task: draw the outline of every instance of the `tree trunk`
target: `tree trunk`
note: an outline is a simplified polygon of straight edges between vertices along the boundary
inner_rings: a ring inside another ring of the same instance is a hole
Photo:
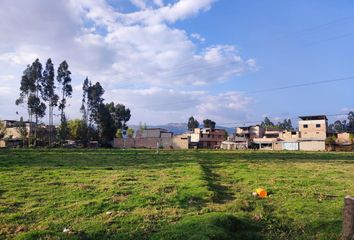
[[[30,109],[28,109],[29,117],[29,126],[28,141],[28,147],[30,147],[31,138],[32,132],[31,134],[32,130],[32,113]]]
[[[36,113],[35,118],[35,130],[34,139],[35,137],[34,142],[34,146],[37,147],[37,130],[38,120],[38,116]]]
[[[343,220],[342,235],[342,239],[345,240],[353,240],[354,238],[354,197],[346,196],[344,200]]]

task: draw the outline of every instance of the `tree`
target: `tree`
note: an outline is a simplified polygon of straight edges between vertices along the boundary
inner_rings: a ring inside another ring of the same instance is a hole
[[[4,137],[6,134],[6,127],[3,121],[0,120],[0,139],[4,138]]]
[[[336,137],[334,136],[330,136],[326,138],[325,142],[327,145],[334,146],[336,142]]]
[[[105,144],[112,140],[114,137],[117,129],[115,125],[115,123],[112,117],[111,113],[109,109],[106,105],[102,103],[99,108],[97,123],[99,127],[99,135],[101,139]]]
[[[86,138],[87,131],[85,122],[81,119],[72,119],[74,120],[69,120],[68,123],[69,135],[71,140],[75,140],[77,141],[79,140],[84,141]]]
[[[354,112],[352,111],[348,113],[348,123],[347,130],[352,133],[354,133]]]
[[[83,92],[82,99],[82,104],[80,110],[82,114],[82,120],[84,125],[83,126],[86,130],[86,132],[83,136],[83,142],[86,147],[88,143],[91,135],[90,132],[91,134],[92,125],[89,125],[89,116],[90,116],[88,104],[88,97],[89,89],[91,85],[91,81],[90,83],[87,77],[86,78],[84,81],[82,88]]]
[[[35,86],[31,78],[30,77],[31,67],[29,64],[24,71],[22,77],[21,76],[20,89],[20,96],[16,101],[16,105],[26,105],[28,114],[28,119],[30,123],[29,139],[31,139],[31,130],[32,116],[33,114],[30,107],[28,103],[28,99],[31,94],[35,91]],[[28,141],[28,144],[30,144],[30,141]]]
[[[116,104],[115,106],[114,102],[110,102],[112,103],[106,104],[106,106],[110,113],[114,122],[116,128],[118,129],[123,128],[121,129],[125,129],[127,128],[126,123],[130,120],[131,114],[130,109],[125,107],[123,104]]]
[[[68,125],[67,122],[65,114],[65,110],[67,102],[67,99],[71,97],[72,95],[71,76],[71,72],[69,71],[69,67],[66,61],[63,61],[60,65],[57,71],[57,80],[61,86],[61,98],[59,104],[60,116],[62,117],[60,118],[61,124],[59,130],[59,136],[62,141],[66,139],[69,133]]]
[[[88,126],[92,126],[94,122],[97,126],[99,122],[99,112],[100,108],[103,103],[104,99],[102,97],[104,93],[104,90],[98,81],[94,85],[90,84],[89,85],[87,91],[87,108],[86,108],[89,113],[88,118],[89,122]]]
[[[203,122],[204,128],[208,128],[215,129],[216,123],[213,121],[209,119],[207,119],[203,120]]]
[[[142,124],[142,122],[139,122],[139,128],[141,135],[144,131],[145,129],[146,131],[147,127],[146,123]]]
[[[28,135],[28,131],[25,123],[23,120],[23,117],[21,117],[19,122],[18,125],[17,131],[18,131],[21,137],[23,145],[21,146],[25,147],[25,141]]]
[[[268,117],[265,117],[264,121],[261,123],[261,125],[263,128],[274,127],[275,126],[273,122],[271,121],[270,120]]]
[[[127,130],[127,135],[129,138],[133,138],[135,130],[134,132],[134,129],[130,128],[129,128]]]
[[[120,139],[124,137],[123,136],[122,129],[117,129],[116,134],[115,132],[115,137]]]
[[[342,122],[340,120],[336,120],[333,125],[333,128],[334,132],[339,133],[340,133],[344,131],[344,127]]]
[[[37,144],[37,134],[38,120],[44,117],[46,109],[46,105],[42,102],[40,96],[43,90],[41,85],[42,81],[42,65],[37,58],[32,64],[27,66],[25,70],[21,79],[20,92],[20,97],[16,101],[16,105],[26,104],[29,116],[29,121],[32,122],[32,116],[35,115],[35,121],[34,146],[38,145]]]
[[[34,146],[37,146],[37,141],[38,123],[39,119],[43,118],[45,115],[46,109],[46,105],[41,100],[40,96],[41,96],[43,92],[42,83],[42,65],[39,60],[40,59],[36,59],[34,63],[32,64],[32,68],[31,75],[35,84],[35,95],[31,95],[28,101],[34,113],[35,117],[35,129]]]
[[[51,145],[53,138],[53,117],[54,113],[53,112],[54,107],[58,104],[59,97],[55,92],[56,87],[55,84],[55,75],[54,66],[51,59],[49,58],[46,63],[46,66],[44,71],[43,72],[43,77],[41,82],[42,84],[42,99],[47,102],[48,102],[48,111],[49,123],[48,121],[49,129],[49,145]]]
[[[100,136],[103,141],[107,142],[111,141],[114,137],[118,129],[124,134],[128,128],[126,124],[129,120],[131,116],[129,107],[128,109],[122,104],[115,104],[112,102],[108,104],[100,104],[99,111],[97,121],[100,131]]]
[[[342,123],[343,128],[342,132],[344,132],[348,131],[348,127],[347,120],[343,120]]]
[[[195,120],[193,116],[191,116],[188,121],[188,129],[189,131],[193,131],[194,129],[199,127],[199,123],[196,119]]]
[[[284,119],[283,122],[278,122],[278,124],[271,127],[275,127],[281,130],[292,131],[293,129],[293,127],[290,119]],[[272,124],[273,123],[269,123],[268,121],[268,124]],[[268,118],[267,122],[268,120],[269,120]]]
[[[82,88],[83,92],[82,99],[82,104],[80,110],[83,115],[83,121],[85,121],[88,126],[88,118],[89,114],[88,109],[88,92],[91,85],[91,84],[86,76],[86,80],[85,78]]]

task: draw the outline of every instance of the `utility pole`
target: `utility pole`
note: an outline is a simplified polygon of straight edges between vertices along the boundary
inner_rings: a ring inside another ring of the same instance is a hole
[[[342,240],[353,240],[354,238],[354,197],[346,196],[344,199],[343,221],[342,232]]]

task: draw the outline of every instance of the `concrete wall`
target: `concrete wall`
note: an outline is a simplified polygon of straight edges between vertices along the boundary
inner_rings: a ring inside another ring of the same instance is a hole
[[[165,148],[167,149],[172,147],[172,138],[158,138],[151,137],[147,138],[129,138],[125,140],[125,148],[145,148],[156,149],[159,144],[159,147]],[[119,138],[115,138],[113,143],[113,147],[118,148],[122,148],[124,147],[124,143],[123,139]]]
[[[348,133],[338,133],[337,136],[337,141],[335,141],[339,144],[351,143],[350,142],[350,134]]]
[[[124,142],[122,138],[114,138],[113,145],[114,148],[135,148],[135,140],[132,138],[128,138],[125,140],[125,144],[124,146]]]
[[[229,150],[239,150],[237,149],[243,150],[248,148],[248,146],[247,142],[243,143],[230,142],[226,141],[221,143],[220,149]]]
[[[161,132],[161,138],[172,138],[172,135],[174,135],[170,132]]]
[[[144,138],[148,138],[152,137],[152,138],[156,137],[154,138],[158,138],[160,137],[161,129],[145,129],[142,133],[142,137]]]
[[[300,150],[303,151],[325,151],[326,149],[325,141],[300,141],[299,146]]]
[[[299,139],[300,135],[300,133],[298,132],[286,131],[282,131],[284,132],[280,132],[279,137],[281,139],[285,141],[288,140],[295,140]]]
[[[273,143],[273,150],[278,151],[284,150],[283,149],[283,147],[282,142],[277,142]]]
[[[282,144],[283,150],[294,151],[298,151],[299,149],[299,143],[297,142],[283,142]]]
[[[179,136],[174,136],[172,139],[172,145],[173,149],[187,149],[189,148],[190,138],[190,137],[183,135],[177,135]]]
[[[195,143],[199,142],[201,137],[200,134],[201,133],[192,133],[191,135],[190,133],[191,138],[191,142]]]
[[[327,128],[327,121],[325,120],[300,120],[299,123],[300,138],[311,138],[324,139],[326,138]],[[320,124],[320,127],[316,127],[317,124]],[[307,125],[308,127],[306,128],[303,126]]]

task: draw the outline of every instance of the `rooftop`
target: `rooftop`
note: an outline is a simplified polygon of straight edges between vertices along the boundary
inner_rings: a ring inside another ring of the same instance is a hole
[[[300,116],[298,117],[302,120],[328,120],[326,116],[327,115],[313,115],[311,116]]]

